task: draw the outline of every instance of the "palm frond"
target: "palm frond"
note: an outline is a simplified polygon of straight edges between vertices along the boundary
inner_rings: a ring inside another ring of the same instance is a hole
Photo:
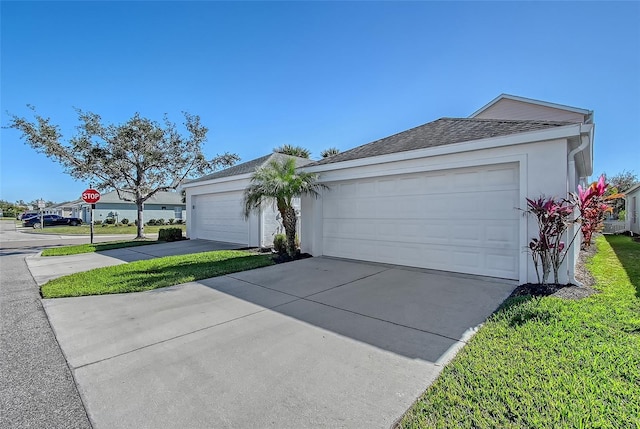
[[[258,210],[263,203],[274,203],[279,209],[291,206],[293,198],[307,195],[318,196],[320,190],[327,187],[317,182],[317,174],[305,172],[296,171],[295,159],[291,158],[284,159],[274,159],[256,170],[251,179],[250,185],[244,190],[244,200],[245,216],[248,216],[251,211]]]

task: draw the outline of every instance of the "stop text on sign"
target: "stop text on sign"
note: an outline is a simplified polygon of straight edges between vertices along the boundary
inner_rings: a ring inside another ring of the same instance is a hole
[[[93,189],[86,189],[82,194],[82,198],[85,202],[90,204],[94,204],[99,201],[100,197],[100,193],[97,190]]]

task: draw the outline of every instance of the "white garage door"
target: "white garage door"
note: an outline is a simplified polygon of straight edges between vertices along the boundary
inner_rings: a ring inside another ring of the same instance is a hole
[[[519,242],[518,237],[520,212],[515,208],[519,206],[519,177],[517,163],[496,165],[348,181],[330,184],[330,190],[323,196],[323,251],[324,255],[513,279],[518,279]]]
[[[192,216],[193,227],[197,238],[211,240],[243,244],[248,245],[248,224],[243,215],[242,208],[242,203],[243,199],[242,191],[204,195],[198,195],[194,197],[195,207]]]

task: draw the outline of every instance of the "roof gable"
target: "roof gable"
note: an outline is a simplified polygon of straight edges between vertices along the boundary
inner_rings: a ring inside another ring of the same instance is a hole
[[[546,120],[565,121],[575,123],[592,123],[593,119],[593,112],[588,110],[574,107],[506,94],[502,94],[483,107],[472,114],[469,118],[486,119],[536,120]]]
[[[279,153],[273,153],[248,161],[202,177],[185,182],[185,184],[189,184],[240,175],[249,174],[253,173],[260,167],[275,159],[292,158],[296,159],[296,166],[302,166],[311,163],[312,160]]]
[[[571,124],[570,122],[552,121],[508,120],[461,118],[442,118],[437,120],[385,138],[369,143],[316,162],[308,166],[321,165],[395,153],[399,152],[415,150],[495,137],[542,130]]]

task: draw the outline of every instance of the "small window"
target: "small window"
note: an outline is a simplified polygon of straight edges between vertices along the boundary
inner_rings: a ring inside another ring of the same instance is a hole
[[[174,207],[174,215],[175,219],[182,219],[182,207]]]
[[[161,207],[162,210],[166,210],[166,207],[164,206]]]

